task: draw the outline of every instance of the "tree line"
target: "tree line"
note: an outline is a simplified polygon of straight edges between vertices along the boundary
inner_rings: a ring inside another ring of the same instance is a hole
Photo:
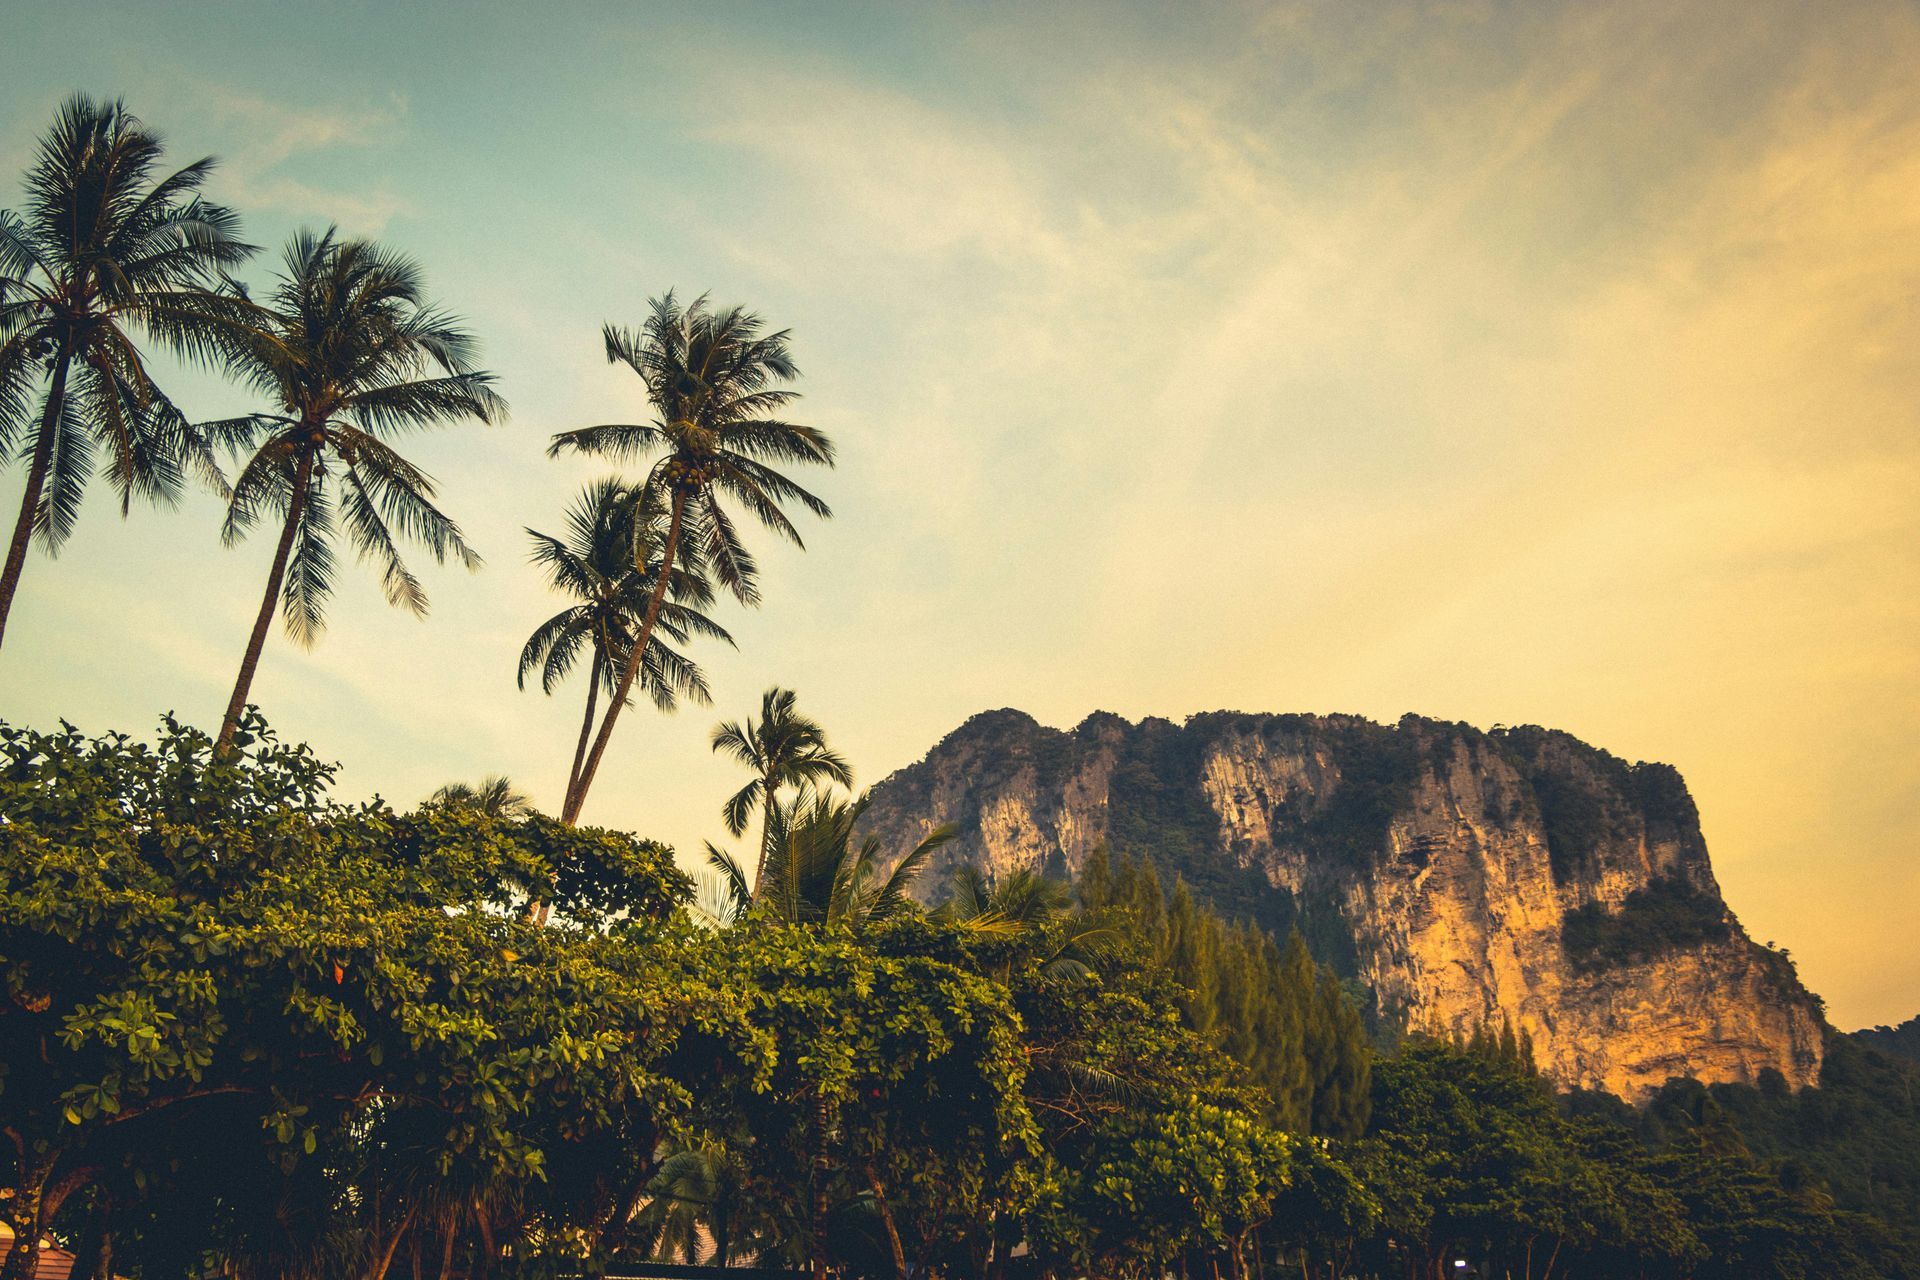
[[[1279,948],[1199,908],[1139,859],[1096,859],[1078,889],[1033,872],[960,871],[933,910],[909,893],[946,830],[895,857],[860,830],[861,800],[823,787],[782,789],[758,886],[719,849],[704,893],[661,845],[540,815],[499,782],[455,789],[410,811],[330,798],[331,769],[248,714],[241,748],[168,720],[154,741],[0,727],[0,1123],[13,1245],[0,1276],[28,1277],[38,1240],[55,1237],[79,1254],[79,1276],[387,1277],[588,1274],[638,1260],[767,1264],[897,1280],[1435,1275],[1706,1278],[1909,1275],[1910,1246],[1881,1220],[1840,1206],[1819,1179],[1753,1151],[1719,1093],[1668,1100],[1655,1131],[1621,1103],[1556,1095],[1511,1032],[1370,1047],[1334,979],[1294,940]]]

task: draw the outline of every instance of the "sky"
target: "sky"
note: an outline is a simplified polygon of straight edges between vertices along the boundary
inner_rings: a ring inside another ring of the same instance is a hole
[[[1160,5],[12,3],[0,57],[0,205],[13,204],[36,136],[71,91],[123,97],[186,160],[220,156],[212,193],[241,210],[261,281],[293,230],[334,224],[415,256],[436,299],[469,321],[513,411],[505,426],[456,428],[409,442],[488,564],[474,575],[415,556],[433,601],[427,621],[385,607],[371,568],[344,564],[327,635],[308,652],[273,634],[253,693],[280,732],[341,763],[340,792],[410,804],[443,782],[500,772],[557,809],[584,691],[516,691],[513,667],[527,633],[561,605],[527,561],[525,527],[556,530],[574,493],[606,466],[543,456],[554,431],[648,416],[636,379],[605,363],[600,325],[637,322],[665,289],[745,304],[791,332],[805,397],[795,415],[833,435],[842,464],[809,478],[836,516],[805,528],[805,554],[762,540],[764,605],[721,612],[739,647],[702,650],[716,706],[623,719],[585,817],[671,841],[691,863],[742,775],[706,747],[713,723],[749,713],[768,684],[794,687],[869,783],[911,762],[971,713],[1011,705],[1065,727],[1097,709],[1178,719],[1205,710],[1341,712],[1560,727],[1626,758],[1673,762],[1693,787],[1724,894],[1756,938],[1787,946],[1842,1028],[1920,1014],[1920,14],[1914,0],[1574,4],[1478,2]],[[101,487],[59,559],[30,561],[0,661],[0,717],[149,732],[163,711],[216,723],[265,582],[270,538],[223,550],[211,496],[124,519]],[[167,389],[196,418],[245,411],[245,395],[199,371],[168,369]],[[0,477],[0,505],[19,501],[16,466]]]

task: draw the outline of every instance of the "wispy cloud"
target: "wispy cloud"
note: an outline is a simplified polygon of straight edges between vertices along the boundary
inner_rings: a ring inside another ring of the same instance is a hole
[[[1847,6],[1813,31],[1756,20],[1718,27],[1651,4],[1520,12],[1486,5],[1404,6],[1356,26],[1341,6],[1297,5],[1250,29],[1239,52],[1200,73],[1177,52],[1077,76],[1068,57],[1021,113],[957,110],[847,69],[745,60],[713,71],[733,92],[702,96],[705,139],[734,156],[766,203],[718,230],[810,292],[887,297],[901,339],[883,350],[904,429],[869,448],[891,474],[937,475],[939,496],[878,494],[902,535],[973,549],[946,584],[995,618],[1047,621],[1001,627],[986,650],[954,640],[942,649],[948,681],[1076,714],[1100,704],[1175,711],[1223,703],[1565,719],[1624,751],[1680,756],[1724,839],[1737,904],[1765,931],[1787,933],[1788,902],[1741,895],[1753,850],[1789,860],[1790,794],[1744,786],[1761,755],[1784,773],[1809,743],[1846,737],[1818,716],[1811,681],[1850,705],[1868,688],[1913,705],[1919,677],[1898,638],[1914,621],[1909,592],[1874,592],[1873,580],[1919,581],[1920,385],[1910,299],[1920,295],[1920,21],[1876,5]],[[1734,745],[1714,730],[1772,704],[1793,726]],[[1920,785],[1920,752],[1885,763],[1895,787]],[[909,640],[873,613],[872,661]],[[1920,836],[1908,821],[1874,837],[1888,857]]]
[[[383,181],[368,182],[363,171],[346,181],[323,181],[304,174],[309,160],[335,152],[377,147],[392,141],[402,133],[408,113],[407,98],[395,91],[383,101],[347,106],[302,107],[221,86],[208,84],[203,90],[211,113],[237,141],[223,157],[221,181],[228,200],[248,208],[280,212],[299,219],[333,221],[352,233],[377,235],[409,204]]]

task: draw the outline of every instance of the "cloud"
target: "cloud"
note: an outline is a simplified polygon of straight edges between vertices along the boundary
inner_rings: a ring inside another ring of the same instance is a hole
[[[1563,719],[1627,753],[1675,755],[1706,803],[1736,905],[1762,930],[1787,936],[1793,904],[1742,869],[1816,856],[1777,833],[1841,827],[1864,782],[1806,793],[1750,780],[1794,773],[1806,752],[1844,752],[1855,708],[1915,704],[1907,582],[1919,581],[1920,375],[1911,299],[1920,295],[1920,22],[1876,5],[1842,6],[1821,23],[1705,23],[1656,5],[1498,13],[1499,40],[1483,38],[1489,6],[1404,7],[1355,26],[1340,6],[1293,6],[1205,68],[1183,48],[1085,71],[1070,54],[1004,111],[888,88],[863,71],[743,60],[712,72],[735,92],[701,95],[705,140],[734,159],[769,213],[726,219],[744,261],[777,261],[789,286],[880,305],[899,336],[862,357],[885,367],[890,394],[866,416],[906,428],[865,448],[886,475],[936,473],[943,496],[924,503],[861,486],[905,542],[968,548],[943,585],[998,625],[992,645],[942,643],[945,681],[1063,719],[1118,698],[1174,713],[1222,703]],[[1837,938],[1797,948],[1838,1000],[1874,961]],[[1862,860],[1896,858],[1920,833],[1907,819],[1869,834]],[[1920,786],[1920,754],[1908,748],[1880,765],[1893,788]],[[871,664],[914,642],[872,613]],[[868,559],[917,591],[923,572]]]
[[[301,175],[311,159],[345,149],[379,147],[400,135],[408,113],[407,99],[396,91],[384,101],[356,106],[298,107],[219,85],[208,85],[203,91],[215,116],[237,141],[223,157],[221,182],[229,200],[242,207],[279,211],[298,219],[331,221],[356,234],[377,235],[409,205],[382,181],[368,182],[363,172],[341,182],[320,181]]]

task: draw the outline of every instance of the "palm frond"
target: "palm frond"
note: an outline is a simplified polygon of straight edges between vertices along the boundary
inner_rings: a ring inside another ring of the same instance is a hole
[[[760,601],[757,564],[740,539],[730,518],[709,493],[700,495],[697,511],[698,518],[692,522],[687,540],[699,548],[703,564],[709,568],[717,582],[743,604],[754,607]]]
[[[465,540],[459,525],[434,506],[435,487],[431,479],[382,441],[365,433],[346,429],[338,434],[336,446],[347,460],[349,473],[375,503],[382,519],[393,524],[403,536],[425,547],[439,564],[455,558],[471,571],[480,568],[483,561]]]
[[[389,605],[406,608],[417,616],[424,617],[428,610],[427,596],[417,577],[407,568],[392,535],[358,468],[348,467],[343,488],[342,517],[345,528],[361,560],[373,559],[381,565],[383,593]]]
[[[345,410],[354,421],[370,432],[394,433],[456,423],[470,418],[491,424],[505,419],[506,403],[492,388],[494,377],[491,373],[477,372],[370,387],[351,396]]]
[[[604,424],[556,433],[547,449],[548,457],[557,457],[569,452],[593,455],[616,461],[629,461],[642,459],[658,449],[667,438],[662,428],[656,424]]]
[[[747,880],[744,869],[733,855],[707,842],[705,846],[708,865],[722,877],[732,910],[728,920],[729,924],[744,913],[753,898],[753,891]]]
[[[80,397],[68,396],[55,415],[54,436],[46,481],[33,517],[34,537],[51,554],[56,554],[72,531],[78,517],[86,479],[92,468],[93,448],[82,414]]]
[[[924,870],[927,862],[934,853],[957,838],[959,829],[951,824],[944,824],[935,828],[909,852],[895,864],[874,898],[872,912],[874,919],[885,919],[907,906],[911,885]]]
[[[742,835],[752,820],[754,814],[762,802],[764,784],[762,778],[754,777],[729,798],[722,810],[723,821],[729,834],[736,838]]]
[[[296,466],[295,444],[289,433],[282,432],[272,435],[249,460],[233,483],[221,535],[224,545],[234,545],[267,513],[285,513],[291,497]]]
[[[289,637],[302,648],[312,647],[325,629],[325,607],[332,589],[334,559],[331,547],[333,516],[331,499],[316,478],[301,509],[282,590],[282,613]]]
[[[556,671],[551,655],[557,647],[568,643],[576,649],[585,634],[582,607],[577,606],[561,611],[538,625],[522,649],[516,674],[517,687],[525,689],[527,675],[545,666],[547,671],[542,680],[542,692],[552,693],[556,676],[565,674],[572,661],[572,651]]]
[[[710,748],[715,751],[725,751],[742,764],[752,768],[759,768],[759,752],[750,723],[724,722],[713,729],[710,739]]]

